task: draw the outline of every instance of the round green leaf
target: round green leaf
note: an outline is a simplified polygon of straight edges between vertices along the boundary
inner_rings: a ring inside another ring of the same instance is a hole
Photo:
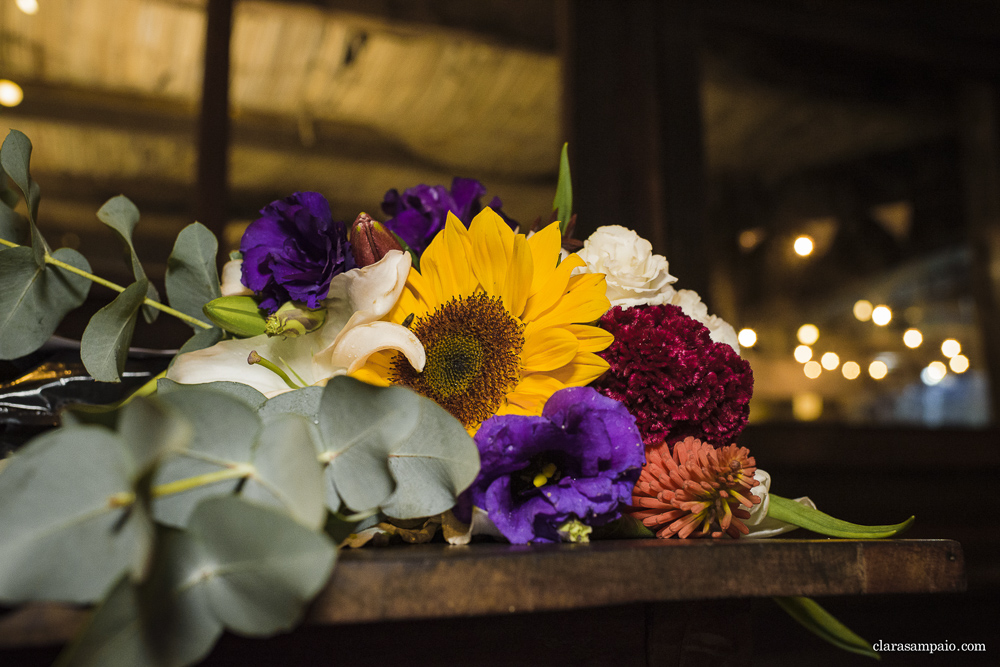
[[[134,330],[139,310],[147,295],[148,281],[142,278],[128,287],[109,304],[100,309],[91,319],[86,328],[81,339],[81,358],[87,370],[97,381],[118,383],[128,355],[128,349]]]
[[[205,225],[195,222],[185,227],[178,235],[167,263],[165,282],[168,298],[172,307],[186,314],[199,319],[203,318],[203,307],[210,301],[220,296],[219,276],[216,267],[216,259],[218,244],[215,236]]]
[[[121,437],[98,426],[79,426],[51,431],[35,439],[13,457],[0,479],[0,599],[10,602],[45,599],[79,602],[94,602],[126,570],[138,573],[144,566],[151,544],[152,524],[139,503],[124,507],[114,504],[111,499],[132,493],[135,469]]]

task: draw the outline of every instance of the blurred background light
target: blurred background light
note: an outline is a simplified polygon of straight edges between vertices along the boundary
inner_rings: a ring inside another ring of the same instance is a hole
[[[738,334],[738,341],[741,347],[753,347],[757,341],[757,336],[755,330],[748,328],[743,328]]]
[[[853,313],[856,319],[863,322],[869,321],[872,316],[873,306],[870,301],[862,299],[855,302],[853,309]]]
[[[947,368],[943,362],[939,361],[934,361],[922,370],[920,376],[921,380],[925,385],[932,386],[936,385],[943,380],[947,373]]]
[[[859,364],[853,361],[848,361],[843,364],[841,368],[843,376],[847,379],[850,380],[856,379],[860,374],[861,370]]]
[[[809,235],[801,235],[795,239],[793,246],[795,252],[800,256],[805,257],[811,254],[814,249],[814,241]]]
[[[16,5],[23,13],[30,15],[37,14],[39,7],[37,0],[16,0]]]
[[[876,360],[869,365],[868,370],[869,374],[873,379],[880,380],[884,378],[888,372],[888,368],[884,361]]]
[[[5,79],[0,79],[0,105],[8,107],[13,107],[19,105],[23,99],[23,92],[20,86],[12,81]]]
[[[797,331],[797,340],[804,345],[812,345],[818,340],[820,333],[818,327],[812,324],[803,324]]]
[[[965,372],[969,368],[970,364],[969,360],[965,355],[958,354],[950,358],[949,365],[950,369],[955,373],[960,374]]]
[[[811,379],[815,379],[819,377],[822,372],[822,367],[820,363],[816,361],[808,361],[804,366],[804,372],[807,377]]]
[[[951,358],[960,353],[962,348],[960,343],[954,339],[947,339],[941,343],[941,351],[944,356],[948,358]]]
[[[792,410],[794,418],[800,421],[813,421],[817,419],[822,415],[823,407],[823,401],[821,396],[813,392],[799,392],[792,395]]]
[[[796,361],[803,364],[811,360],[812,356],[812,349],[806,345],[799,345],[794,349],[793,355]]]
[[[839,356],[833,352],[827,352],[822,355],[820,360],[822,367],[826,370],[835,370],[839,365]]]
[[[874,308],[871,314],[871,318],[874,323],[879,326],[885,326],[892,320],[892,313],[888,306],[880,305]]]
[[[915,349],[921,345],[923,341],[923,336],[919,330],[912,328],[906,331],[903,336],[903,342],[908,348]]]

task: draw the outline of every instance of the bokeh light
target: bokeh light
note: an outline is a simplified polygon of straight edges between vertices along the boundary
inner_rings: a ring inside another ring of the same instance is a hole
[[[835,370],[839,365],[839,356],[833,352],[825,352],[822,356],[820,360],[822,367],[826,370]]]
[[[794,349],[793,355],[796,361],[803,364],[811,360],[813,352],[810,346],[804,345],[799,345]]]
[[[954,339],[947,339],[941,343],[941,351],[944,356],[948,358],[951,358],[960,353],[962,348],[960,343]]]
[[[801,235],[795,239],[793,246],[795,252],[800,256],[805,257],[811,254],[814,249],[814,241],[809,235]]]
[[[876,360],[869,365],[868,370],[869,374],[873,379],[878,380],[885,378],[888,372],[888,368],[884,361]]]
[[[853,313],[856,319],[863,322],[868,322],[871,318],[873,309],[873,305],[870,301],[862,299],[855,302],[853,309]]]
[[[884,305],[879,305],[874,308],[871,315],[871,318],[874,323],[879,326],[885,326],[892,320],[892,313],[890,308]]]
[[[950,358],[949,365],[950,369],[955,373],[959,374],[963,373],[969,369],[970,365],[969,359],[965,355],[958,354]]]
[[[845,361],[841,368],[843,376],[847,379],[850,380],[856,379],[860,375],[861,371],[859,364],[853,361]]]
[[[804,372],[807,377],[811,379],[816,379],[822,374],[822,367],[820,363],[816,361],[809,361],[804,366]]]
[[[797,340],[804,345],[813,345],[818,339],[820,335],[819,328],[812,324],[803,324],[797,331]]]
[[[8,107],[13,107],[19,105],[23,100],[24,95],[20,86],[12,81],[5,79],[0,79],[0,105]]]
[[[738,337],[738,341],[740,346],[749,348],[754,346],[757,341],[757,334],[753,329],[747,328],[739,330]]]
[[[903,336],[903,341],[906,346],[911,349],[915,349],[921,345],[923,341],[922,333],[916,329],[913,328],[906,330]]]

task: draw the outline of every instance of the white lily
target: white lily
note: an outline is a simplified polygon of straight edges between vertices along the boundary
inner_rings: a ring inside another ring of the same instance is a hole
[[[769,538],[796,529],[797,526],[769,517],[768,513],[770,500],[769,491],[771,480],[770,475],[765,471],[758,468],[754,476],[761,484],[751,489],[751,493],[761,498],[762,502],[750,508],[751,517],[743,522],[749,528],[750,532],[745,538]],[[794,501],[816,510],[816,504],[808,497],[795,498]]]
[[[363,268],[351,270],[333,277],[328,295],[323,304],[327,312],[325,323],[314,332],[295,337],[262,336],[224,341],[205,349],[179,355],[166,373],[167,378],[182,384],[197,384],[218,381],[231,381],[250,385],[269,398],[294,389],[281,376],[261,365],[247,363],[247,357],[254,351],[262,358],[275,364],[298,386],[323,385],[332,377],[351,373],[362,367],[370,355],[381,350],[392,349],[402,352],[416,370],[422,370],[425,362],[425,352],[421,343],[407,327],[380,320],[395,304],[403,289],[410,267],[410,255],[396,250],[387,253],[380,261]]]

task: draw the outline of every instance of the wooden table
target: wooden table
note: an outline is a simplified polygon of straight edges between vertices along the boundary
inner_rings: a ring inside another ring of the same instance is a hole
[[[226,636],[209,659],[209,664],[325,664],[348,665],[403,664],[594,664],[637,665],[724,664],[744,662],[750,652],[748,611],[751,598],[782,596],[850,596],[874,594],[959,592],[966,587],[961,545],[950,540],[769,540],[627,540],[578,545],[519,546],[488,544],[455,547],[433,544],[343,552],[330,581],[309,610],[306,626],[290,635],[261,641]],[[38,647],[67,641],[87,612],[58,605],[31,605],[0,617],[0,664],[6,655],[24,658]]]

